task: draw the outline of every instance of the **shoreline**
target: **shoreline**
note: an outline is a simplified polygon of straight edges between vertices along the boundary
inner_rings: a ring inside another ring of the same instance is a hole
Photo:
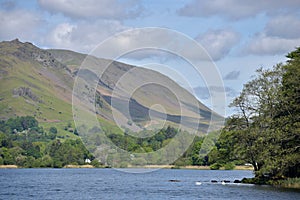
[[[244,184],[262,185],[266,185],[274,187],[290,189],[295,189],[299,190],[300,188],[300,178],[293,178],[277,179],[272,179],[264,178],[254,177],[252,178],[245,178],[241,180],[241,183]]]
[[[140,168],[153,169],[157,168],[168,169],[182,169],[201,170],[211,170],[209,166],[194,166],[190,165],[186,166],[166,165],[145,165],[141,166],[129,166],[125,168]],[[98,168],[93,166],[93,165],[86,164],[84,165],[67,165],[61,168],[85,168],[89,169],[90,168]],[[0,165],[0,169],[22,169],[22,167],[18,167],[17,165]],[[253,167],[249,166],[235,166],[235,168],[231,170],[253,170]],[[102,167],[98,167],[101,168],[108,168],[104,166]],[[220,168],[220,170],[224,170],[226,169]],[[53,168],[53,169],[55,168],[51,167],[49,168]]]
[[[0,165],[0,169],[14,169],[19,168],[17,165]]]
[[[96,168],[92,165],[87,164],[83,165],[67,165],[62,168]]]

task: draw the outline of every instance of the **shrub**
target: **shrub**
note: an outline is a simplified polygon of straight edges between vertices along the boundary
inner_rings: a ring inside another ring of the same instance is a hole
[[[121,162],[120,164],[120,168],[127,168],[128,167],[128,163],[126,162]]]
[[[101,166],[101,163],[96,159],[95,159],[91,161],[91,165],[92,165],[97,168]]]
[[[235,168],[235,164],[231,162],[230,163],[226,163],[224,166],[225,170],[233,170]]]
[[[217,163],[213,163],[215,164],[210,165],[210,169],[213,170],[219,170],[221,166],[221,164]]]
[[[57,128],[55,127],[50,127],[49,132],[52,133],[56,134],[57,132]]]

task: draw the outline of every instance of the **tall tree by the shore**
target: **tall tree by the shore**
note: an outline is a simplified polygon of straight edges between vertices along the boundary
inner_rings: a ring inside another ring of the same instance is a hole
[[[274,178],[291,177],[295,177],[299,176],[300,156],[300,100],[300,47],[287,55],[289,59],[286,64],[279,64],[270,70],[265,70],[261,69],[257,70],[257,76],[252,80],[245,84],[241,93],[230,105],[238,109],[238,113],[232,116],[226,128],[235,131],[238,143],[235,145],[236,151],[247,161],[253,165],[257,176],[261,177],[266,176]]]

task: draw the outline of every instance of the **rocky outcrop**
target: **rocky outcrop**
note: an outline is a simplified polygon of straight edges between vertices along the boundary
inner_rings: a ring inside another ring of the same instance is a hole
[[[25,43],[21,42],[17,39],[10,41],[4,41],[0,46],[2,54],[10,54],[10,53],[20,59],[25,61],[29,59],[39,62],[41,64],[46,67],[53,67],[58,69],[62,69],[63,68],[70,72],[70,70],[64,65],[55,59],[51,54],[51,53],[45,50],[39,48],[35,46],[31,43],[29,42],[25,42]],[[4,45],[8,43],[11,48],[9,49],[4,48],[8,45]],[[11,53],[12,49],[14,49],[13,52],[12,51]]]
[[[20,96],[23,97],[27,97],[36,102],[42,103],[42,99],[41,101],[40,98],[32,92],[32,90],[28,87],[18,87],[20,88],[15,88],[13,91],[13,95],[16,97]]]

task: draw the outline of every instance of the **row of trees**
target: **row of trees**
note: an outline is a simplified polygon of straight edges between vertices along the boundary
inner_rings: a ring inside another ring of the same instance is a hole
[[[44,128],[39,126],[38,121],[33,117],[27,116],[8,119],[7,121],[0,121],[0,164],[6,164],[4,165],[14,164],[23,167],[62,167],[68,164],[84,164],[85,159],[91,159],[93,164],[98,165],[100,164],[83,144],[81,138],[73,139],[59,140],[58,131],[56,127],[50,127],[48,131],[44,130]],[[139,153],[152,152],[161,149],[171,141],[179,132],[178,130],[169,126],[150,137],[140,138],[132,136],[129,132],[122,133],[115,133],[111,131],[104,133],[99,129],[93,127],[88,134],[91,138],[85,143],[94,142],[92,145],[96,150],[101,146],[103,141],[108,140],[121,149],[134,153]],[[137,159],[137,165],[148,164],[141,159]],[[191,164],[191,162],[186,162],[186,161],[191,159],[186,159],[184,164]],[[120,162],[118,166],[127,166],[121,163]],[[153,134],[144,132],[140,134]],[[109,164],[105,159],[103,163]],[[191,155],[187,153],[185,157],[190,156]],[[94,148],[89,147],[90,150]]]
[[[23,167],[62,167],[68,164],[84,164],[86,158],[93,160],[93,156],[87,150],[80,139],[68,139],[62,142],[61,140],[57,139],[56,140],[58,131],[55,127],[51,127],[47,133],[42,127],[39,126],[38,122],[34,117],[28,116],[21,117],[13,118],[0,122],[0,164],[11,165],[17,165]]]
[[[242,91],[239,96],[234,99],[230,106],[235,107],[238,112],[229,118],[217,144],[216,152],[218,155],[218,160],[224,160],[231,161],[240,159],[250,163],[253,165],[257,177],[277,179],[288,177],[300,177],[300,77],[300,47],[287,55],[288,60],[286,64],[278,64],[272,69],[268,70],[258,69],[256,75],[252,80],[245,84]]]

